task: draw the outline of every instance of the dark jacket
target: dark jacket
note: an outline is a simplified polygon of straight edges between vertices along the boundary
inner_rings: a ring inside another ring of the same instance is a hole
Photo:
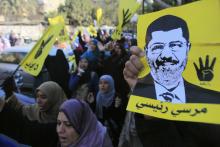
[[[220,143],[220,138],[219,140],[220,132],[220,125],[209,124],[203,123],[190,122],[178,121],[174,121],[156,118],[149,119],[145,119],[143,114],[134,114],[135,122],[135,127],[139,138],[143,146],[150,147],[208,147],[206,146],[215,147],[219,147]],[[219,97],[220,93],[218,92],[206,89],[200,87],[184,81],[186,100],[187,103],[220,103]],[[156,99],[156,94],[154,85],[152,77],[149,74],[145,79],[144,83],[138,83],[135,88],[132,94],[135,95],[149,98]]]
[[[99,119],[99,121],[103,123],[103,125],[104,125],[108,128],[108,132],[112,140],[114,146],[117,146],[119,141],[119,138],[121,131],[124,120],[124,114],[126,110],[124,109],[123,108],[121,104],[117,109],[115,106],[115,100],[118,95],[116,93],[112,105],[108,107],[103,107],[103,119]]]
[[[76,95],[74,94],[79,87],[84,84],[88,84],[89,92],[94,92],[92,93],[96,94],[98,90],[98,77],[96,73],[88,70],[87,70],[80,76],[81,75],[77,75],[77,72],[73,73],[70,77],[69,84],[69,89],[70,89],[73,96]]]
[[[115,87],[116,91],[120,97],[121,99],[122,97],[122,103],[123,107],[126,107],[127,105],[128,100],[128,96],[127,96],[130,90],[130,89],[127,83],[124,78],[123,74],[123,70],[125,66],[126,61],[129,59],[129,55],[124,51],[123,50],[123,54],[120,56],[113,53],[110,58],[106,59],[103,64],[102,74],[108,74],[112,76],[115,82]]]
[[[219,137],[220,135],[220,125],[207,124],[190,122],[172,121],[161,119],[147,119],[149,120],[144,119],[143,115],[139,114],[135,114],[135,124],[137,133],[144,147],[209,147],[207,146],[214,147],[219,147],[220,143]]]
[[[184,80],[185,91],[186,97],[186,103],[220,103],[220,92],[215,91],[207,89],[202,88],[198,86],[192,84]],[[152,76],[150,74],[141,82],[137,83],[133,92],[132,95],[136,95],[138,96],[145,97],[149,98],[156,99],[156,95],[155,88]]]
[[[58,139],[56,131],[56,123],[44,124],[42,124],[36,121],[31,121],[27,119],[27,118],[23,116],[21,111],[15,111],[12,109],[10,107],[6,102],[5,105],[3,109],[0,113],[0,132],[14,139],[20,143],[29,145],[35,147],[53,147],[57,145]]]
[[[69,66],[68,61],[67,61],[65,56],[62,50],[58,49],[60,50],[57,50],[56,56],[52,56],[48,55],[45,61],[45,66],[47,69],[49,73],[51,81],[53,81],[57,83],[61,86],[68,98],[69,98],[71,94],[70,95],[70,90],[68,89],[69,75]]]

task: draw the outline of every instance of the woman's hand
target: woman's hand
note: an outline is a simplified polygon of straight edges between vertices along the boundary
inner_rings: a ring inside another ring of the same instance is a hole
[[[116,108],[120,107],[121,103],[121,98],[117,97],[115,99],[115,106],[114,104],[115,108]]]
[[[89,92],[89,93],[86,100],[88,103],[93,103],[95,100],[94,96],[92,92]]]
[[[2,88],[5,93],[6,96],[5,99],[9,98],[13,93],[13,92],[16,88],[15,82],[13,76],[9,76],[11,77],[7,77],[3,83],[2,86],[3,84]]]

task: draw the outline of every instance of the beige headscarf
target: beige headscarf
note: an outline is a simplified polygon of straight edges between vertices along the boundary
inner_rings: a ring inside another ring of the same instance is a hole
[[[55,82],[51,81],[47,81],[49,82],[45,82],[39,86],[36,90],[36,92],[40,91],[44,94],[45,94],[48,101],[49,108],[47,110],[41,111],[37,104],[26,106],[24,106],[22,110],[23,114],[27,116],[29,120],[36,120],[40,122],[41,123],[47,123],[56,122],[58,113],[59,113],[59,108],[62,103],[66,100],[66,96],[64,92],[60,86]]]

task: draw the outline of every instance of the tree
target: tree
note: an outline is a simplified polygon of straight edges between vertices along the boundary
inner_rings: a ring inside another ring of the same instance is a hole
[[[93,22],[96,18],[96,11],[98,8],[102,8],[103,9],[103,13],[101,21],[101,24],[105,24],[110,25],[116,24],[117,18],[117,10],[118,0],[66,0],[65,3],[65,5],[61,5],[58,9],[58,12],[61,13],[66,13],[68,23],[74,25],[82,25],[87,26],[93,24]]]
[[[65,3],[65,5],[61,5],[58,9],[58,12],[61,13],[66,13],[67,21],[68,19],[69,24],[76,25],[91,25],[89,24],[93,23],[92,16],[92,11],[93,5],[91,0],[66,0]]]
[[[26,19],[33,20],[34,17],[35,19],[35,16],[39,15],[38,10],[38,5],[36,1],[37,0],[1,0],[0,3],[0,14],[2,14],[6,19],[6,21],[23,21],[21,20]]]
[[[159,10],[175,6],[178,6],[192,2],[196,1],[198,0],[144,0],[145,8],[144,6],[145,10],[144,12],[146,13],[155,11],[159,11]]]
[[[0,3],[0,14],[4,16],[5,16],[6,20],[9,18],[7,16],[10,14],[12,9],[11,10],[11,5],[10,1],[4,0],[2,0]]]

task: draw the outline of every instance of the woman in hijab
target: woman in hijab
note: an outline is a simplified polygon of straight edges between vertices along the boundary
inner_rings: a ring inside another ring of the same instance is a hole
[[[76,99],[71,99],[66,101],[61,105],[57,120],[57,131],[61,147],[112,147],[112,144],[105,127],[98,121],[96,117],[91,110],[89,106],[86,102]]]
[[[54,142],[56,144],[57,137],[56,132],[56,119],[59,112],[59,107],[66,99],[64,92],[60,86],[56,83],[52,81],[49,81],[42,84],[36,89],[36,99],[37,103],[32,105],[24,105],[19,102],[16,97],[10,89],[10,85],[13,83],[10,79],[5,81],[3,85],[3,90],[5,91],[7,96],[6,100],[0,100],[0,132],[20,142],[21,143],[33,146],[46,146],[50,147],[54,146]]]
[[[49,123],[56,122],[56,120],[59,110],[59,106],[66,100],[66,96],[64,92],[60,86],[55,82],[51,81],[49,81],[41,84],[36,90],[36,99],[37,103],[33,105],[24,105],[19,102],[14,94],[10,95],[5,102],[7,103],[6,106],[17,111],[21,111],[23,115],[29,119],[31,121],[37,121],[40,123]]]
[[[123,70],[125,66],[125,62],[129,59],[130,56],[123,46],[124,42],[124,40],[122,39],[120,40],[119,40],[113,45],[113,49],[111,51],[111,56],[104,62],[103,71],[104,74],[108,74],[112,76],[115,82],[115,88],[122,101],[121,103],[125,110],[126,109],[128,100],[128,94],[130,90],[130,89],[127,83],[124,78],[123,74]]]
[[[123,123],[123,111],[125,111],[121,106],[121,98],[119,98],[115,90],[114,82],[113,78],[109,75],[104,75],[100,77],[99,84],[99,90],[96,99],[96,113],[98,120],[99,120],[105,125],[108,127],[110,136],[112,139],[114,145],[117,145],[120,133]]]
[[[88,49],[81,55],[81,58],[85,58],[89,61],[90,67],[90,69],[96,71],[99,67],[100,51],[98,45],[98,41],[95,39],[93,39],[88,43],[87,44]]]
[[[88,59],[81,57],[79,62],[78,65],[76,72],[75,72],[70,76],[69,87],[69,88],[72,92],[72,97],[84,100],[88,101],[87,100],[88,96],[91,95],[96,95],[98,90],[98,81],[99,79],[97,74],[96,73],[96,72],[90,70],[89,65]]]
[[[59,84],[63,89],[65,93],[68,97],[69,99],[70,95],[70,92],[68,88],[68,83],[70,74],[69,73],[69,64],[66,58],[63,50],[55,48],[55,54],[53,53],[49,54],[45,60],[45,62],[44,64],[46,68],[48,71],[51,81],[53,81]],[[58,47],[58,44],[57,45]]]

